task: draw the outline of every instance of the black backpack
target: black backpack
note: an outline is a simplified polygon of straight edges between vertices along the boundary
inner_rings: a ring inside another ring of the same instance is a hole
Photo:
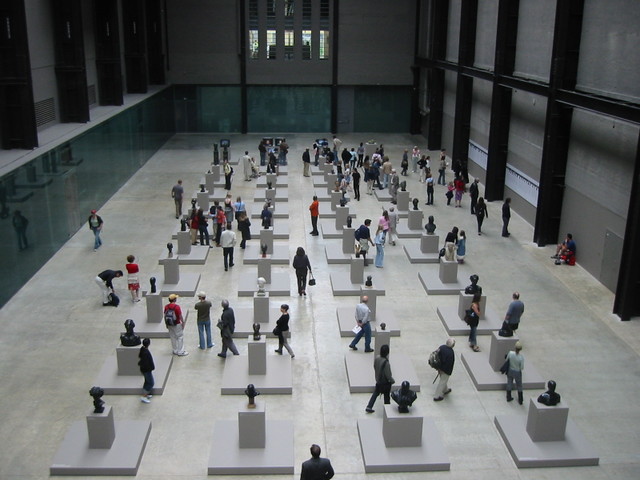
[[[359,227],[359,228],[355,230],[354,235],[356,240],[360,240],[362,237],[362,231],[361,233],[362,226]]]
[[[437,370],[439,370],[441,366],[441,362],[439,349],[437,349],[430,354],[428,360],[428,364],[433,368]]]

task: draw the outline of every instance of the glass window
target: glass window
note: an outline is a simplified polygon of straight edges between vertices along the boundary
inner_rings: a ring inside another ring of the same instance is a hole
[[[311,30],[302,30],[302,59],[308,60],[312,58],[311,53],[312,49],[311,46],[312,34]]]
[[[285,51],[284,58],[287,60],[292,60],[294,57],[294,30],[285,30],[284,35],[284,41]]]
[[[266,34],[267,50],[267,59],[276,59],[276,30],[267,30]]]
[[[319,55],[319,59],[329,59],[329,36],[330,32],[327,30],[321,30],[320,32]]]
[[[249,30],[249,44],[250,58],[255,59],[259,58],[259,34],[258,30]]]
[[[284,3],[284,13],[285,17],[289,17],[293,18],[294,12],[294,0],[285,0]]]

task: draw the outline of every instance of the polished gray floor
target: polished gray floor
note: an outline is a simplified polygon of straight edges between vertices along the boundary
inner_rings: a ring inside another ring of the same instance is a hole
[[[439,306],[456,305],[457,296],[427,296],[418,279],[418,272],[438,266],[410,264],[401,246],[418,239],[403,239],[387,247],[383,271],[387,292],[378,304],[394,308],[401,323],[402,335],[391,339],[391,366],[396,348],[411,356],[422,386],[418,401],[423,411],[436,421],[451,461],[451,472],[429,473],[433,478],[561,478],[565,479],[640,478],[639,385],[640,322],[621,322],[610,312],[614,296],[582,268],[553,265],[553,247],[540,248],[532,243],[533,228],[514,214],[510,239],[500,237],[500,202],[491,203],[482,236],[476,236],[475,219],[469,214],[467,197],[462,208],[447,207],[443,187],[437,186],[434,207],[424,207],[425,191],[414,175],[408,179],[410,193],[418,198],[427,215],[434,214],[441,236],[455,224],[468,232],[466,269],[478,273],[490,307],[503,313],[514,290],[519,290],[527,308],[520,329],[525,358],[546,378],[556,380],[569,414],[601,456],[599,467],[517,470],[493,423],[494,415],[525,415],[527,408],[505,401],[503,392],[477,392],[460,361],[460,352],[470,352],[464,337],[458,337],[456,367],[450,382],[452,393],[441,403],[432,402],[434,371],[427,365],[427,355],[447,338],[435,311]],[[0,479],[47,479],[49,466],[68,428],[92,407],[88,392],[105,359],[114,352],[123,323],[129,313],[144,308],[144,302],[132,305],[123,280],[117,284],[123,302],[119,308],[102,308],[94,276],[105,268],[123,268],[127,254],[137,255],[145,285],[150,275],[162,271],[157,262],[176,227],[170,188],[181,177],[189,196],[196,188],[211,159],[211,143],[218,138],[210,135],[178,135],[151,159],[99,212],[105,221],[102,249],[94,254],[90,230],[81,229],[0,312],[3,327],[1,339]],[[334,241],[312,236],[308,208],[313,192],[312,179],[303,177],[300,157],[315,135],[289,135],[289,188],[290,230],[289,253],[302,245],[308,252],[319,285],[308,288],[308,297],[273,298],[272,305],[289,302],[292,315],[293,395],[263,395],[257,400],[267,403],[268,419],[293,419],[296,477],[312,443],[319,443],[334,465],[338,479],[365,479],[356,421],[367,416],[364,410],[369,394],[349,394],[343,355],[360,354],[348,350],[349,339],[340,337],[335,307],[356,305],[356,297],[332,297],[328,274],[349,269],[347,265],[327,265],[323,245]],[[241,397],[219,395],[224,363],[213,351],[198,351],[196,327],[192,315],[186,334],[187,357],[176,358],[164,394],[143,405],[137,396],[106,396],[118,419],[148,419],[154,424],[137,477],[147,479],[205,479],[215,420],[235,419]],[[250,306],[251,298],[237,298],[236,282],[241,272],[257,268],[243,265],[239,248],[235,267],[224,273],[220,249],[214,249],[205,265],[182,265],[181,271],[202,273],[201,287],[217,305],[225,297],[235,306]],[[375,137],[398,166],[402,150],[426,143],[408,135],[367,135],[343,135],[346,147]],[[359,220],[369,217],[377,221],[383,206],[362,188],[362,201],[352,203]],[[232,136],[232,157],[238,157],[247,149],[257,156],[258,135]],[[238,168],[232,192],[252,202],[256,181],[244,182]],[[382,479],[425,479],[426,473],[383,474]],[[153,339],[152,352],[169,351],[169,340]],[[295,288],[293,269],[280,265],[274,270],[288,273]],[[192,308],[195,299],[182,297],[182,308]],[[480,347],[488,350],[490,337],[479,337]],[[236,341],[242,355],[247,353],[246,341]],[[373,417],[382,416],[380,399]],[[288,475],[267,478],[293,478]]]

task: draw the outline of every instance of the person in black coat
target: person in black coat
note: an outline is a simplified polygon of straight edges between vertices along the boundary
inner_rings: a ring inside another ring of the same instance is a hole
[[[307,273],[312,271],[309,259],[302,247],[298,247],[295,255],[293,259],[292,265],[295,270],[296,275],[298,292],[300,296],[306,296]]]
[[[155,366],[152,355],[149,349],[150,342],[150,338],[145,338],[142,343],[139,354],[139,360],[138,364],[141,372],[144,378],[143,390],[143,394],[141,398],[141,402],[146,403],[150,403],[152,397],[151,393],[155,383],[154,381],[153,370],[155,370]]]
[[[509,237],[510,235],[508,228],[509,223],[511,215],[510,205],[511,201],[511,197],[507,197],[504,202],[502,206],[502,218],[503,222],[502,233],[502,237]]]
[[[449,338],[444,345],[441,345],[438,350],[440,361],[440,367],[438,371],[440,379],[436,389],[435,395],[433,400],[437,402],[443,400],[445,395],[446,395],[452,391],[447,385],[449,377],[452,373],[455,361],[455,355],[453,349],[455,345],[455,341],[453,338]]]
[[[320,458],[321,449],[317,444],[313,444],[310,448],[312,458],[304,462],[303,461],[300,480],[330,480],[335,475],[330,460],[326,458]]]

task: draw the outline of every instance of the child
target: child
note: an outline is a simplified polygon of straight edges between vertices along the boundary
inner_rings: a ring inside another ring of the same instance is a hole
[[[139,267],[137,263],[134,263],[136,257],[130,254],[127,258],[127,262],[126,269],[128,273],[127,281],[128,285],[128,289],[130,292],[133,302],[140,302],[139,291],[140,287],[138,274],[139,272]]]
[[[466,237],[465,232],[466,231],[462,230],[459,232],[457,248],[457,260],[459,264],[463,264],[464,263],[464,259],[466,252]]]
[[[141,403],[150,403],[152,397],[151,393],[155,382],[154,383],[153,371],[155,367],[152,355],[149,350],[150,340],[149,338],[144,338],[139,354],[139,361],[138,363],[140,370],[144,377],[143,392],[141,399]]]

